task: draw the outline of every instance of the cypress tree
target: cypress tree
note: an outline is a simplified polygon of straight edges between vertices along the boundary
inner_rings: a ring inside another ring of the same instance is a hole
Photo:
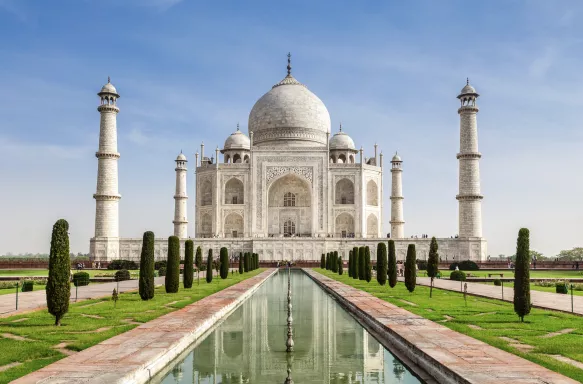
[[[49,273],[46,288],[46,298],[48,310],[51,315],[55,316],[55,325],[60,327],[62,317],[68,312],[70,293],[69,275],[71,266],[70,261],[69,237],[68,232],[69,226],[67,221],[63,219],[59,219],[54,225],[52,231],[49,261]]]
[[[427,276],[431,278],[430,285],[430,299],[432,296],[432,290],[434,283],[434,278],[437,276],[438,270],[439,257],[438,252],[438,245],[435,237],[432,237],[431,241],[430,246],[427,265]]]
[[[353,278],[355,279],[359,279],[360,264],[359,255],[359,248],[354,246],[353,251]]]
[[[208,254],[207,260],[206,275],[206,281],[207,283],[211,283],[213,279],[213,260],[212,249],[209,249]]]
[[[321,258],[320,267],[321,269],[325,269],[325,255],[326,254],[322,253]]]
[[[199,272],[202,266],[203,262],[202,250],[200,246],[198,246],[196,252],[195,260],[195,264]]]
[[[370,255],[370,251],[369,246],[365,246],[365,280],[370,283],[372,276],[372,269]]]
[[[333,271],[337,273],[339,269],[338,266],[339,260],[338,251],[334,251],[335,270]]]
[[[259,269],[259,257],[258,253],[255,254],[256,260],[256,269]]]
[[[243,257],[244,261],[244,272],[248,272],[249,270],[249,253],[247,252],[245,252]]]
[[[165,287],[166,293],[174,293],[178,292],[179,288],[180,264],[180,239],[176,236],[170,236],[168,239],[168,247],[167,266],[167,270],[165,278]]]
[[[396,256],[395,245],[394,240],[389,240],[388,245],[389,250],[388,263],[388,271],[389,287],[393,288],[397,285],[397,277]]]
[[[351,277],[353,276],[352,271],[353,261],[353,257],[352,250],[350,250],[349,253],[348,270],[348,276]]]
[[[155,284],[154,283],[154,237],[155,239],[154,232],[148,231],[143,234],[143,240],[140,261],[139,288],[139,294],[142,300],[148,300],[154,297]]]
[[[239,274],[242,274],[244,271],[244,264],[243,262],[244,258],[242,253],[240,253],[239,258]]]
[[[327,251],[325,259],[325,269],[327,270],[331,269],[329,268],[330,264],[329,257],[330,259],[330,255]]]
[[[183,273],[183,284],[184,288],[191,288],[193,283],[194,265],[194,247],[193,240],[189,239],[185,241],[185,257]]]
[[[332,272],[336,273],[337,271],[337,264],[336,251],[332,251],[334,252],[331,252],[331,268]]]
[[[226,247],[222,247],[220,250],[220,277],[225,280],[228,276],[229,268],[228,251]]]
[[[339,257],[338,260],[338,273],[339,275],[343,275],[343,262],[341,257]]]
[[[383,242],[377,244],[377,279],[378,283],[382,286],[386,284],[387,276],[387,251],[385,243]]]
[[[413,292],[415,288],[416,284],[416,252],[414,244],[409,244],[408,246],[406,259],[405,266],[405,284],[409,292]]]
[[[522,322],[524,321],[524,316],[528,315],[531,309],[530,292],[530,273],[529,269],[530,265],[529,234],[529,230],[526,228],[521,228],[518,234],[516,256],[515,269],[514,273],[515,277],[514,282],[514,310]]]
[[[359,249],[358,247],[358,280],[366,280],[366,273],[364,270],[365,265],[364,254],[364,247],[360,247]]]

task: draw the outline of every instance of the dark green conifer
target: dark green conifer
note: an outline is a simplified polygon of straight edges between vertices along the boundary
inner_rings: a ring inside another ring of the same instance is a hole
[[[143,238],[140,261],[139,288],[139,294],[142,300],[148,300],[153,298],[155,290],[154,275],[154,267],[155,263],[154,258],[154,232],[148,231],[143,234]]]
[[[377,244],[377,262],[376,266],[377,272],[377,281],[381,286],[386,284],[387,278],[387,253],[386,244],[383,242]]]
[[[409,244],[408,247],[405,265],[405,284],[409,292],[413,292],[415,288],[416,284],[416,250],[414,244]]]
[[[396,254],[394,240],[389,240],[388,245],[389,250],[388,263],[388,272],[389,286],[392,288],[396,287],[397,279]]]
[[[168,239],[168,245],[167,268],[165,279],[165,287],[166,293],[174,293],[178,292],[179,288],[180,266],[180,239],[176,236],[170,236]]]
[[[430,283],[430,299],[432,296],[432,290],[434,283],[434,278],[437,276],[438,270],[439,257],[438,252],[438,245],[435,237],[432,237],[429,252],[427,266],[427,276],[431,278]]]
[[[206,269],[206,281],[207,283],[211,283],[213,279],[213,260],[212,249],[209,249],[208,252],[207,264]]]
[[[531,309],[530,292],[530,260],[529,237],[529,230],[526,228],[521,228],[519,231],[517,242],[516,258],[514,276],[514,309],[521,321],[524,321],[524,316],[528,315]]]
[[[69,226],[67,221],[63,219],[59,219],[54,225],[52,231],[49,260],[49,273],[46,288],[46,300],[49,313],[55,316],[55,325],[60,327],[62,317],[68,312],[70,293],[70,285],[69,278],[71,265],[70,261],[69,236],[68,232]]]

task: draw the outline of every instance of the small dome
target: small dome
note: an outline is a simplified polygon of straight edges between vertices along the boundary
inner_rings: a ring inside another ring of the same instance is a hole
[[[110,79],[108,76],[108,82],[102,87],[100,93],[99,91],[98,95],[105,94],[112,94],[116,96],[117,97],[119,97],[119,94],[118,94],[116,89],[110,81]]]
[[[239,127],[237,127],[237,130],[229,136],[225,142],[224,146],[224,150],[233,149],[243,149],[250,150],[250,141],[249,137],[239,130]]]
[[[177,161],[187,161],[186,156],[181,152],[178,156],[176,160]]]
[[[331,150],[344,149],[355,150],[355,146],[354,142],[351,137],[342,131],[342,127],[340,127],[340,131],[334,135],[330,140],[329,146]]]
[[[462,89],[458,98],[464,95],[473,95],[478,96],[478,95],[475,89],[472,85],[469,84],[469,79],[468,77],[466,84]]]
[[[402,161],[400,156],[397,154],[399,153],[395,153],[395,154],[392,159],[392,162],[400,162]]]

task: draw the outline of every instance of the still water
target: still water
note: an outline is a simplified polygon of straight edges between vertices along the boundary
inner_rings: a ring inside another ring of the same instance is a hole
[[[388,351],[330,296],[301,271],[291,271],[294,352],[288,354],[286,350],[287,330],[287,295],[288,273],[282,270],[277,274],[271,277],[247,300],[187,353],[181,361],[177,361],[163,377],[155,378],[153,382],[166,384],[175,383],[250,383],[254,384],[269,383],[284,383],[289,366],[292,378],[296,384],[308,383],[420,383],[418,379],[410,373],[406,367]]]

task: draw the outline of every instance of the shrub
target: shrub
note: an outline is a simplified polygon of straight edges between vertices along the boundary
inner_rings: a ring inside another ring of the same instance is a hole
[[[349,252],[348,269],[348,275],[349,277],[353,277],[353,253],[351,249]]]
[[[343,270],[344,270],[343,266],[343,262],[341,257],[339,257],[338,260],[338,273],[339,275],[343,275]]]
[[[116,271],[115,276],[115,281],[117,282],[129,280],[131,279],[131,276],[129,271],[125,269],[121,269],[121,270]]]
[[[396,253],[394,240],[389,240],[388,245],[388,274],[389,285],[392,289],[396,286],[397,280]]]
[[[244,254],[240,253],[239,258],[239,274],[242,274],[244,271],[244,265],[243,261],[244,261],[243,255]]]
[[[359,253],[360,255],[359,249],[358,247],[354,247],[353,250],[353,278],[355,279],[359,279],[360,266]]]
[[[73,274],[73,280],[74,286],[78,287],[79,286],[84,286],[89,285],[90,279],[89,273],[85,272],[77,272]]]
[[[158,276],[162,277],[165,276],[166,276],[167,268],[166,266],[162,265],[158,270]]]
[[[359,280],[366,280],[365,263],[365,249],[363,246],[359,247],[359,273],[358,271]]]
[[[203,261],[202,250],[200,246],[198,246],[196,252],[195,260],[195,264],[199,270],[202,270]]]
[[[556,283],[556,293],[563,294],[568,294],[569,291],[568,284],[564,282],[560,282]]]
[[[405,284],[409,292],[413,292],[415,288],[416,284],[416,250],[414,244],[409,244],[408,246],[405,265]]]
[[[244,272],[248,272],[249,270],[249,255],[246,251],[243,256],[244,262]]]
[[[165,278],[165,289],[166,293],[174,293],[178,292],[179,288],[180,270],[180,239],[176,236],[170,236],[168,239],[167,271]]]
[[[525,228],[521,228],[518,235],[516,257],[514,285],[514,309],[521,321],[524,321],[524,316],[528,315],[531,309],[530,292],[530,270],[529,272],[530,262],[529,235],[529,230]]]
[[[321,258],[320,267],[321,269],[325,269],[326,264],[325,261],[325,255],[326,254],[322,253]]]
[[[495,279],[494,281],[494,285],[497,286],[501,286],[502,284],[501,280],[499,279]]]
[[[229,267],[228,251],[226,247],[222,247],[220,250],[220,276],[222,279],[226,279],[228,277]]]
[[[28,281],[28,280],[22,282],[22,286],[21,290],[22,292],[26,292],[33,291],[34,287],[34,282],[32,281]]]
[[[461,270],[455,271],[455,270],[451,272],[450,276],[450,280],[461,281],[466,281],[466,274],[462,271]]]
[[[193,240],[189,239],[185,241],[185,258],[183,276],[183,284],[184,288],[191,288],[193,283],[194,275],[194,245]]]
[[[365,248],[364,258],[365,278],[366,282],[370,282],[372,278],[371,266],[370,253],[370,249],[367,245]]]
[[[125,260],[117,259],[119,260],[114,260],[109,263],[107,269],[112,270],[118,270],[122,269],[133,270],[139,269],[139,267],[137,263],[133,261],[129,260]]]
[[[159,261],[155,261],[154,265],[154,269],[157,270],[159,270],[163,265],[166,269],[167,265],[167,261],[165,260],[161,260]]]
[[[213,262],[212,249],[209,249],[208,252],[207,264],[206,273],[206,281],[207,283],[211,283],[213,278],[213,274],[212,269]]]
[[[455,270],[456,266],[461,270],[468,271],[475,271],[479,270],[479,266],[473,261],[469,260],[465,260],[460,262],[455,262],[451,264],[450,263],[449,269],[451,270]]]
[[[69,280],[70,268],[70,258],[69,237],[68,233],[69,227],[67,220],[60,219],[53,225],[49,259],[49,270],[46,291],[46,300],[49,313],[55,316],[55,325],[59,327],[62,317],[68,312],[70,295],[70,284]]]
[[[387,251],[386,244],[383,242],[377,244],[377,279],[378,283],[382,286],[386,284],[387,278]]]
[[[426,264],[425,268],[427,271],[427,275],[431,278],[430,283],[430,299],[432,296],[432,290],[434,282],[434,278],[437,276],[438,270],[439,257],[438,252],[438,245],[435,237],[432,237],[431,244],[430,242],[430,247],[428,261]]]
[[[154,258],[154,245],[155,237],[153,232],[148,231],[143,234],[143,239],[140,260],[139,289],[139,293],[142,300],[148,300],[154,297],[155,284],[154,281],[154,269],[155,265]]]
[[[417,265],[419,270],[427,270],[428,266],[428,259],[427,261],[423,260],[419,260]]]
[[[338,253],[337,251],[333,251],[332,254],[332,268],[331,268],[333,272],[337,273],[338,271]]]
[[[325,262],[325,268],[326,270],[330,270],[330,253],[326,253]]]

